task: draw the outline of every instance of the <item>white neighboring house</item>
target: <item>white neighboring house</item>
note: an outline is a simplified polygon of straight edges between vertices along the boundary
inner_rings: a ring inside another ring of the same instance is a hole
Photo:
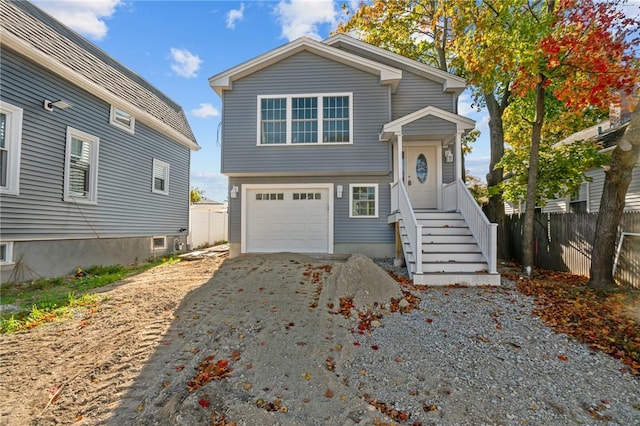
[[[190,230],[187,243],[190,248],[200,247],[206,245],[213,245],[215,242],[228,240],[228,204],[219,202],[209,199],[203,198],[197,203],[190,204]]]
[[[547,200],[547,204],[542,209],[542,213],[567,212],[599,212],[605,177],[604,168],[595,168],[584,172],[592,180],[583,182],[577,194],[553,200]],[[580,131],[557,143],[556,146],[568,144],[591,139],[596,140],[602,147],[600,152],[611,154],[615,148],[617,143],[622,136],[628,123],[619,124],[606,120],[596,125]],[[628,189],[625,202],[625,211],[640,211],[640,160],[633,169],[631,182]],[[512,206],[516,212],[519,206]]]

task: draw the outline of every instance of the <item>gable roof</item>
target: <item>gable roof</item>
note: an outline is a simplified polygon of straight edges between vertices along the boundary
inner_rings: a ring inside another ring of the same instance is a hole
[[[1,44],[14,50],[107,102],[132,114],[138,120],[193,150],[200,149],[182,107],[169,98],[137,74],[118,62],[102,50],[29,2],[9,0],[0,0],[2,15],[0,22],[0,40]]]
[[[338,46],[342,43],[388,59],[397,63],[401,66],[409,68],[412,71],[424,77],[438,82],[443,84],[443,91],[459,94],[466,88],[466,80],[463,78],[437,68],[395,53],[341,33],[342,34],[335,34],[322,42],[331,46]]]
[[[457,132],[464,132],[473,129],[475,126],[475,121],[471,119],[444,110],[433,106],[428,106],[419,110],[418,110],[392,121],[385,124],[379,136],[380,141],[389,141],[393,135],[397,133],[402,133],[402,127],[427,116],[433,116],[456,124]]]
[[[394,92],[402,76],[402,70],[347,52],[303,36],[293,41],[254,58],[213,76],[209,78],[209,85],[220,97],[225,90],[232,90],[233,81],[243,78],[300,52],[306,51],[317,55],[379,76],[381,84],[389,84]]]

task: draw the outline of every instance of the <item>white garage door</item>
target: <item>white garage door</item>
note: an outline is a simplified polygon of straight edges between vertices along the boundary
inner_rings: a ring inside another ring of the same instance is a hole
[[[246,193],[246,213],[245,217],[246,247],[245,252],[280,252],[284,251],[314,253],[330,253],[329,240],[329,191],[326,187],[314,188],[309,187],[297,188],[288,188],[276,187],[273,188],[248,189]]]

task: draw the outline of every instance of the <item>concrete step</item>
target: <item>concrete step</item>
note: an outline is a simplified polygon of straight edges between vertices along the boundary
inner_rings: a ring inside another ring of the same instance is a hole
[[[419,285],[443,286],[450,285],[462,285],[473,286],[486,285],[497,286],[501,285],[500,274],[474,273],[424,273],[420,274],[413,274],[413,280],[414,284]]]

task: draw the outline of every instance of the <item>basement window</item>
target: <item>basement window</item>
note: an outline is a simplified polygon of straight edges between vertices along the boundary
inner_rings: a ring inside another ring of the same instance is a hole
[[[167,247],[167,243],[166,236],[161,236],[163,237],[153,237],[152,240],[152,250],[156,251],[157,250],[165,250]]]

